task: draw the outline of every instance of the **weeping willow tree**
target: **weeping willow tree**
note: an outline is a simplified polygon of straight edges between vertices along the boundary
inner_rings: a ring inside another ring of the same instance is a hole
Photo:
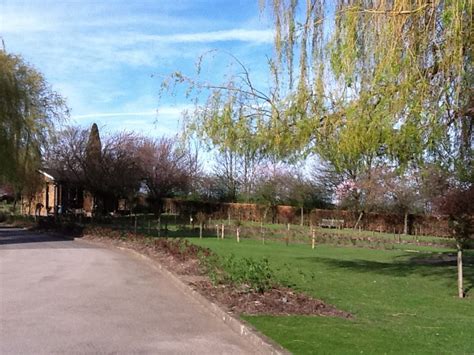
[[[309,122],[310,134],[304,124],[301,131],[287,131],[289,135],[301,140],[334,166],[336,171],[350,173],[354,178],[362,174],[369,178],[374,165],[392,163],[400,173],[407,167],[422,166],[428,162],[437,164],[451,173],[453,182],[464,191],[471,191],[474,180],[473,158],[474,82],[472,45],[474,0],[340,0],[326,3],[322,0],[307,0],[300,8],[298,0],[273,0],[260,5],[271,12],[275,23],[276,72],[286,78],[286,92],[292,99],[292,103],[285,112],[291,127],[298,127],[298,122]],[[465,227],[461,233],[454,231],[453,235],[458,242],[458,297],[464,296],[462,278],[462,242],[472,238],[472,229]],[[450,216],[455,225],[472,225],[472,218],[465,213]],[[472,202],[458,194],[458,204],[463,205],[466,212]],[[293,111],[301,109],[301,102],[307,103],[302,114],[295,116]]]
[[[325,3],[321,0],[308,0],[301,4],[297,1],[274,0],[269,3],[261,3],[262,7],[268,9],[274,18],[276,55],[274,77],[290,103],[279,116],[288,128],[284,133],[333,163],[338,170],[349,170],[356,174],[366,170],[379,159],[394,161],[401,167],[429,159],[448,165],[458,164],[458,170],[464,179],[472,179],[473,72],[472,68],[473,0],[438,1],[434,0],[343,0]]]
[[[266,154],[284,157],[314,152],[332,163],[338,171],[356,176],[368,171],[375,163],[391,161],[402,169],[408,165],[432,160],[452,167],[456,162],[463,179],[472,179],[472,129],[473,115],[472,24],[473,0],[339,0],[335,1],[313,0],[261,0],[262,10],[269,13],[274,21],[275,35],[275,55],[269,62],[271,82],[266,88],[253,84],[248,70],[234,58],[239,70],[221,85],[191,81],[178,72],[173,79],[199,88],[197,96],[202,97],[204,89],[209,90],[206,101],[200,105],[187,122],[187,128],[216,145],[234,149],[250,145]]]
[[[259,2],[263,12],[271,16],[275,29],[274,46],[275,54],[269,61],[269,86],[255,85],[246,67],[236,60],[238,70],[221,85],[193,81],[179,73],[173,75],[174,82],[190,84],[188,94],[194,91],[196,99],[206,98],[186,120],[186,130],[219,147],[240,150],[250,147],[262,154],[284,158],[315,153],[333,166],[336,172],[356,180],[360,175],[367,179],[377,165],[391,165],[401,173],[406,169],[433,163],[449,171],[459,184],[470,185],[474,181],[473,156],[474,81],[472,45],[474,0],[270,0]]]
[[[66,117],[68,112],[63,99],[56,93],[52,91],[41,73],[26,63],[20,56],[9,54],[4,50],[0,50],[0,182],[6,182],[12,184],[15,188],[17,193],[21,193],[24,188],[35,189],[35,171],[39,166],[44,148],[54,136],[54,123],[62,120]]]

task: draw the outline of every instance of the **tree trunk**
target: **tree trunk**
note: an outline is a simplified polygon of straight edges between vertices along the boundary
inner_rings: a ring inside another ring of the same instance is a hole
[[[301,216],[300,225],[303,226],[304,224],[304,209],[302,205],[301,208]]]
[[[462,254],[463,252],[461,244],[458,241],[457,246],[457,261],[458,281],[458,294],[459,298],[464,298],[463,281],[463,275]]]
[[[236,234],[237,241],[239,244],[240,240],[240,229],[241,228],[237,227]]]
[[[199,226],[199,238],[202,239],[203,233],[203,223],[201,222]]]
[[[158,231],[158,237],[161,237],[161,214],[160,214],[157,219],[158,219],[158,225],[157,223]]]
[[[363,210],[362,212],[360,212],[358,219],[354,227],[354,229],[358,229],[357,228],[363,216],[363,212],[364,214]]]
[[[408,234],[408,211],[405,211],[404,216],[404,230],[403,234],[406,235]]]

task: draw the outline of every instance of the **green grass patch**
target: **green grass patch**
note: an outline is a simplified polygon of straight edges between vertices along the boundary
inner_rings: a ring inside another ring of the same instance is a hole
[[[465,252],[465,286],[471,290],[466,299],[461,300],[456,297],[456,266],[450,262],[425,262],[445,256],[449,250],[424,247],[401,246],[398,250],[379,250],[321,245],[314,250],[305,245],[286,245],[279,243],[268,243],[264,245],[255,240],[245,240],[238,244],[233,240],[201,239],[191,238],[192,242],[211,249],[221,256],[234,255],[238,258],[267,259],[277,279],[283,284],[304,292],[351,313],[356,317],[352,320],[303,316],[280,317],[270,316],[243,316],[258,329],[291,351],[298,354],[321,353],[334,353],[341,354],[364,353],[380,354],[387,353],[417,353],[430,354],[451,353],[460,354],[474,352],[474,338],[472,334],[474,327],[474,255],[472,251]]]

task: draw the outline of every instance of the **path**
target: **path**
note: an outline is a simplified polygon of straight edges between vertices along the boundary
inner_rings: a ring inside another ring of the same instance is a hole
[[[0,354],[80,354],[84,353],[105,354],[115,353],[126,354],[224,354],[257,353],[256,349],[190,297],[177,289],[171,281],[147,263],[124,252],[92,246],[80,241],[71,241],[21,230],[0,228]]]

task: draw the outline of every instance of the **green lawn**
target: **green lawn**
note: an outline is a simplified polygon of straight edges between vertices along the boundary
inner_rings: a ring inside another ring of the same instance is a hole
[[[201,240],[192,238],[194,243],[207,247],[222,255],[250,256],[256,258],[267,257],[281,282],[303,291],[354,314],[354,320],[303,316],[280,317],[268,316],[244,316],[244,318],[262,332],[293,352],[301,354],[316,353],[346,354],[353,353],[369,353],[373,354],[396,353],[438,354],[451,353],[457,354],[474,353],[474,252],[466,253],[465,278],[466,287],[472,288],[468,298],[461,300],[456,297],[456,266],[417,263],[415,259],[439,257],[444,250],[409,246],[411,251],[397,250],[379,250],[321,245],[314,250],[305,245],[286,245],[279,243],[269,243],[265,245],[253,240],[245,240],[239,244],[230,239],[222,240],[207,238]]]

